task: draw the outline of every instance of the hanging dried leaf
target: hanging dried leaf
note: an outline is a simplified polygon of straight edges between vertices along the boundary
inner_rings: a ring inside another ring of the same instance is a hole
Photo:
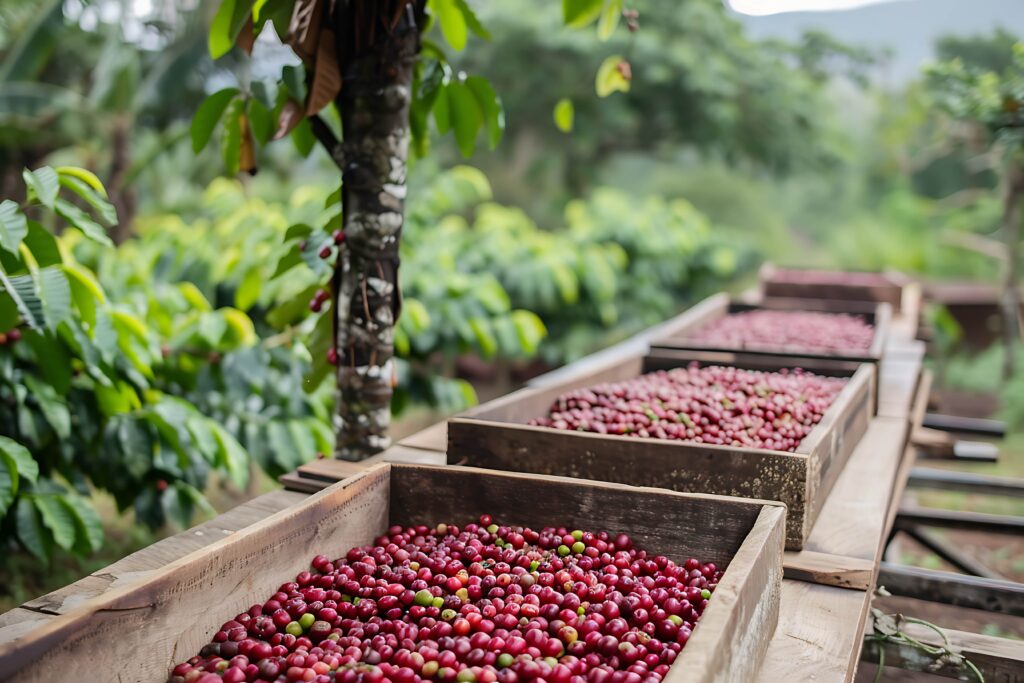
[[[280,113],[277,124],[277,128],[272,139],[276,140],[284,137],[290,133],[304,118],[301,106],[296,101],[289,99],[283,106]]]
[[[255,40],[254,26],[251,14],[246,20],[241,29],[236,40],[236,46],[245,51],[248,56],[252,54],[253,47]]]
[[[337,96],[342,86],[342,80],[338,65],[334,34],[331,30],[326,29],[321,32],[316,61],[314,67],[312,82],[307,96],[306,109],[306,115],[311,116],[317,113]]]
[[[312,64],[317,54],[320,38],[324,4],[324,0],[296,0],[289,28],[288,42],[298,56],[307,64]]]
[[[251,126],[247,115],[243,113],[240,118],[241,138],[239,156],[239,170],[254,176],[257,170],[255,150],[255,143]]]

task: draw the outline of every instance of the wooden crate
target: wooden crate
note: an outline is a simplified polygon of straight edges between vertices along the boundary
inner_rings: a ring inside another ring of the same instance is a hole
[[[791,359],[769,356],[748,356],[741,359],[730,353],[703,353],[653,349],[650,354],[630,356],[552,386],[524,389],[482,405],[448,421],[448,463],[494,469],[577,477],[675,490],[775,500],[788,505],[786,549],[800,550],[830,490],[873,415],[875,367],[842,360],[807,359],[801,366],[818,373],[851,378],[828,411],[794,453],[779,451],[570,431],[527,425],[530,420],[544,415],[557,397],[568,390],[628,379],[650,371],[684,366],[690,363],[731,365],[758,370],[773,370],[794,366]]]
[[[781,586],[784,508],[774,503],[644,489],[604,483],[457,468],[383,464],[335,484],[297,505],[173,562],[136,583],[111,592],[51,621],[0,652],[0,680],[44,683],[58,680],[165,681],[171,666],[197,653],[224,621],[253,604],[266,600],[279,584],[292,579],[319,552],[341,556],[351,547],[370,543],[391,524],[436,524],[443,521],[470,521],[487,512],[512,525],[580,527],[630,533],[641,547],[681,562],[692,555],[727,568],[711,602],[666,679],[668,683],[752,680],[777,624]]]
[[[717,294],[701,302],[674,320],[671,326],[661,335],[651,341],[651,347],[700,351],[727,351],[739,354],[783,356],[797,358],[836,358],[860,362],[877,363],[882,357],[888,337],[892,311],[891,305],[885,303],[853,305],[862,310],[850,310],[849,306],[834,308],[831,301],[780,299],[766,299],[758,303],[749,303],[731,298],[724,294]],[[827,313],[857,313],[875,328],[871,348],[864,350],[821,351],[779,346],[747,346],[739,348],[709,341],[699,341],[688,338],[705,326],[730,314],[754,310],[809,311]]]
[[[778,298],[832,300],[836,311],[844,304],[871,303],[887,303],[892,306],[893,311],[899,313],[902,309],[904,289],[910,281],[904,274],[893,272],[824,271],[782,268],[766,263],[760,270],[760,281],[764,298]],[[851,275],[860,278],[862,282],[849,282],[840,278],[845,275]]]

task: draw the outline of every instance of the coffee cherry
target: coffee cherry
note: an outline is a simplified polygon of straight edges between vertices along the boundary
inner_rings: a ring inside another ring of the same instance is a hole
[[[315,683],[366,683],[436,681],[472,683],[515,683],[541,679],[557,683],[661,681],[703,612],[722,574],[715,565],[692,558],[681,565],[636,548],[628,535],[550,527],[537,530],[500,524],[487,514],[474,523],[461,526],[446,524],[391,527],[370,546],[354,548],[336,561],[320,554],[311,560],[312,571],[303,571],[260,604],[224,623],[200,654],[174,667],[169,676],[173,683],[204,681],[309,681]]]
[[[647,438],[669,439],[691,442],[793,451],[821,419],[848,380],[841,378],[815,376],[798,369],[769,373],[719,366],[700,367],[692,364],[688,367],[651,373],[629,380],[570,391],[556,398],[545,417],[532,420],[530,424],[558,429]]]
[[[865,351],[869,349],[874,337],[874,328],[861,317],[852,315],[799,311],[754,310],[730,314],[701,327],[689,338],[695,341],[731,348],[754,349],[769,347],[780,347],[797,350],[825,352],[852,351]]]
[[[322,259],[328,259],[332,256],[333,252],[333,248],[329,245],[322,247],[319,253],[319,257]]]
[[[327,360],[330,365],[338,365],[338,354],[337,349],[332,347],[327,350]]]

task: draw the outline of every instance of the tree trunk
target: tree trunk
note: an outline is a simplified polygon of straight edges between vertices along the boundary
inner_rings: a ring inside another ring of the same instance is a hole
[[[1020,333],[1020,298],[1018,276],[1019,266],[1018,247],[1020,236],[1020,226],[1021,218],[1019,208],[1021,194],[1024,190],[1024,171],[1015,157],[1009,161],[1007,172],[1002,221],[1002,228],[1007,260],[1004,276],[1003,290],[1004,336],[1004,381],[1008,381],[1016,370],[1016,356]]]
[[[362,460],[388,447],[393,374],[393,331],[401,306],[398,280],[399,241],[403,224],[409,139],[408,118],[412,94],[413,67],[419,48],[419,35],[411,4],[401,1],[352,0],[338,5],[335,19],[341,47],[342,87],[336,103],[341,114],[343,138],[342,217],[345,238],[335,266],[337,376],[336,439],[335,457],[348,460]]]
[[[132,122],[127,116],[119,115],[115,119],[111,139],[111,164],[107,182],[110,192],[110,198],[117,212],[118,222],[111,232],[111,237],[115,243],[120,244],[132,236],[132,227],[136,205],[135,189],[126,183],[126,177],[131,165],[131,136]]]

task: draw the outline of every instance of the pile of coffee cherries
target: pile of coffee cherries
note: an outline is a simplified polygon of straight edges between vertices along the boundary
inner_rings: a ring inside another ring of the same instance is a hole
[[[721,366],[699,367],[692,363],[689,367],[650,373],[629,380],[570,391],[556,399],[546,416],[533,420],[530,424],[558,429],[778,450],[792,452],[820,420],[847,382],[845,378],[822,377],[798,369],[764,372]]]
[[[874,337],[874,328],[861,317],[853,315],[800,311],[752,310],[726,315],[698,329],[688,339],[732,348],[749,349],[772,347],[781,347],[813,351],[864,351],[870,348]]]
[[[198,655],[172,669],[171,683],[240,683],[244,681],[299,681],[329,683],[448,681],[456,683],[516,683],[540,679],[553,683],[656,683],[662,680],[688,639],[723,574],[715,565],[688,558],[683,565],[635,548],[629,535],[556,528],[531,529],[497,524],[488,514],[478,524],[392,527],[370,547],[360,547],[333,561],[322,555],[313,558],[311,571],[304,571],[264,602],[226,622]]]

